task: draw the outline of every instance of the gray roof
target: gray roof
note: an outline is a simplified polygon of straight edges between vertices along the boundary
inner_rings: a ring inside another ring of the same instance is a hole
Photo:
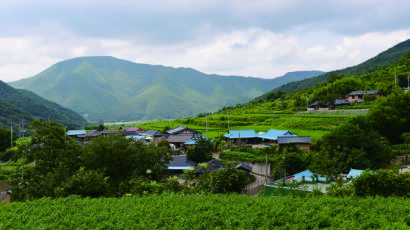
[[[168,167],[168,169],[175,169],[180,170],[190,168],[194,166],[195,166],[196,163],[194,161],[187,159],[189,158],[185,155],[180,155],[182,156],[173,156],[173,160],[169,162]]]
[[[378,90],[367,90],[365,91],[353,91],[348,94],[349,95],[357,95],[372,94],[380,94],[380,91]]]
[[[279,136],[278,139],[278,143],[279,145],[284,144],[289,144],[304,143],[308,143],[310,144],[312,142],[310,136]]]
[[[163,134],[158,130],[148,130],[144,132],[143,133],[143,134],[156,137],[159,136],[163,136]]]
[[[318,106],[318,102],[316,100],[315,102],[309,105],[308,104],[308,108],[312,108],[313,106],[313,108],[317,106]]]
[[[250,172],[252,171],[252,167],[244,163],[241,163],[239,164],[234,168],[244,170]]]
[[[112,134],[117,133],[120,131],[118,130],[104,130],[99,133],[104,134]]]
[[[170,134],[176,134],[182,132],[186,130],[188,130],[195,133],[202,133],[196,130],[192,129],[182,126],[179,126],[173,129],[167,130],[167,133]]]
[[[340,99],[342,100],[336,99],[334,104],[337,105],[349,105],[353,103],[353,102],[346,99]]]
[[[189,135],[170,135],[167,140],[169,141],[167,142],[174,143],[184,143],[190,140],[194,136],[191,134]]]

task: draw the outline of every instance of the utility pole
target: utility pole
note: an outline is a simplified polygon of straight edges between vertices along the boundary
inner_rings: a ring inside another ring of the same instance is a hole
[[[10,131],[11,129],[11,148],[13,148],[13,124],[11,120]]]
[[[24,162],[25,152],[24,139],[25,135],[24,124],[24,120],[22,120],[22,130],[21,130],[23,134],[22,144],[23,146],[23,152],[22,167],[22,176],[21,178],[23,182],[24,176]]]
[[[227,110],[227,114],[228,124],[228,131],[230,127],[229,126],[229,112]]]
[[[306,95],[306,105],[308,111],[308,95]]]
[[[265,184],[269,183],[268,182],[268,170],[267,172],[268,166],[268,156],[266,152],[265,159],[265,172],[266,176],[265,177]]]
[[[208,132],[207,119],[207,113],[205,113],[206,127],[206,138],[208,138]]]
[[[394,84],[396,87],[396,72],[394,73],[395,79],[395,84]]]

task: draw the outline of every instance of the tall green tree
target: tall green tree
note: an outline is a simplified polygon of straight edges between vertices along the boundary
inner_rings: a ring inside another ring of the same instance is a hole
[[[53,121],[47,122],[41,119],[32,122],[28,127],[35,130],[35,134],[31,138],[31,143],[26,145],[19,145],[19,149],[17,152],[17,158],[23,157],[35,162],[35,166],[32,169],[26,168],[24,177],[24,181],[16,180],[16,186],[13,193],[15,199],[20,200],[30,199],[44,197],[54,197],[56,188],[65,183],[67,179],[77,171],[81,164],[80,157],[82,149],[75,139],[65,135],[65,130],[63,126]]]
[[[120,183],[128,180],[132,177],[138,176],[142,176],[153,179],[159,179],[171,158],[167,153],[167,148],[163,147],[156,147],[153,145],[147,145],[140,143],[136,143],[133,139],[128,139],[121,135],[114,135],[106,137],[99,137],[87,146],[82,157],[84,164],[87,169],[104,171],[104,177],[109,177],[109,183],[112,185],[114,192]]]
[[[214,148],[211,140],[203,137],[202,136],[198,136],[195,146],[189,149],[187,153],[189,159],[197,163],[198,163],[206,162],[213,158],[211,154]]]

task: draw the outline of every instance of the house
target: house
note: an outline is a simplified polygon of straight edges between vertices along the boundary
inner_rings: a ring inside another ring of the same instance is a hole
[[[315,110],[319,110],[319,106],[317,101],[315,101],[315,102],[309,105],[308,106],[307,110],[310,111]]]
[[[188,159],[187,155],[181,155],[179,156],[173,156],[172,162],[171,160],[168,164],[168,165],[167,169],[174,173],[182,173],[183,171],[184,170],[192,168],[197,164],[193,161]]]
[[[103,136],[113,135],[119,133],[119,130],[104,130],[99,133]]]
[[[226,167],[225,164],[224,164],[220,162],[215,159],[213,159],[208,162],[207,163],[208,168],[202,168],[200,167],[196,168],[195,172],[196,174],[200,174],[204,173],[208,171],[211,172],[221,168],[225,168]]]
[[[268,132],[259,134],[258,137],[261,138],[263,143],[268,144],[278,144],[278,137],[283,136],[296,136],[288,130],[282,130],[270,129]]]
[[[178,127],[166,131],[168,135],[193,135],[200,134],[202,133],[196,130],[192,129],[182,126],[178,126]]]
[[[184,144],[185,143],[189,141],[196,136],[193,134],[188,134],[186,135],[169,135],[167,139],[170,144],[172,144],[178,149],[182,148]]]
[[[364,170],[353,169],[351,168],[348,174],[347,173],[346,179],[354,179],[362,174]]]
[[[156,144],[158,141],[164,139],[164,135],[160,132],[162,131],[156,130],[148,130],[141,133],[139,134],[142,135],[146,136],[146,139]]]
[[[319,175],[307,170],[301,172],[290,176],[284,175],[284,178],[275,181],[269,182],[265,185],[265,194],[267,195],[278,194],[287,195],[293,192],[310,193],[317,189],[326,194],[326,188],[335,182],[334,176],[329,176]],[[349,183],[361,174],[364,170],[351,169],[348,175],[347,173],[347,178],[343,178],[342,183],[345,184]]]
[[[311,140],[310,136],[279,136],[277,142],[278,140],[278,144],[281,148],[283,146],[294,145],[304,151],[309,152],[310,150],[310,145],[312,141]]]
[[[8,203],[12,202],[11,201],[10,199],[11,193],[11,186],[3,181],[0,181],[0,201],[4,201]]]
[[[134,127],[121,127],[120,130],[126,135],[137,135],[144,132],[145,131],[140,128]]]
[[[86,130],[68,130],[66,133],[66,135],[71,136],[69,137],[80,138],[84,135],[88,133],[87,132]]]
[[[366,91],[353,91],[346,95],[346,98],[350,101],[355,101],[355,102],[359,100],[363,100],[364,99],[364,95],[373,95],[377,97],[377,98],[380,97],[381,93],[379,90],[368,90]]]
[[[252,172],[252,169],[254,169],[250,166],[244,163],[239,163],[241,164],[238,164],[235,168],[239,170],[242,170],[248,172]]]
[[[100,132],[96,130],[91,130],[89,131],[85,134],[78,135],[78,138],[87,140],[98,137],[100,134]]]
[[[224,135],[226,142],[234,144],[258,144],[262,141],[261,140],[257,133],[253,130],[230,130],[229,129],[228,134],[224,134]]]
[[[352,105],[354,102],[347,99],[336,99],[334,103],[334,105],[335,107],[348,106]]]

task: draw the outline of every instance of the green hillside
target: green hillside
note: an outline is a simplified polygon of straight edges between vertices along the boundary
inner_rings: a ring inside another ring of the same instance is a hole
[[[46,120],[50,119],[65,125],[74,126],[78,127],[82,125],[84,119],[78,114],[68,109],[64,108],[53,102],[47,100],[29,91],[20,89],[15,89],[0,80],[0,126],[7,127],[11,121],[18,122],[21,118],[29,122],[37,118],[42,118]]]
[[[187,116],[193,116],[204,111],[215,111],[224,106],[243,103],[276,87],[287,82],[314,76],[321,73],[317,71],[298,72],[276,79],[264,79],[248,77],[208,75],[189,68],[175,68],[142,64],[135,63],[110,57],[81,57],[61,62],[52,66],[34,77],[11,83],[14,87],[30,90],[50,100],[54,101],[79,113],[91,121],[101,120],[110,121],[124,121],[161,118],[175,118]]]
[[[328,79],[333,75],[338,75],[342,74],[346,76],[350,76],[354,75],[358,76],[364,73],[372,72],[378,70],[383,69],[383,67],[388,66],[392,64],[399,58],[405,54],[406,52],[410,50],[410,38],[409,40],[404,41],[368,60],[358,65],[335,71],[327,73],[311,78],[299,81],[291,82],[278,87],[272,91],[278,92],[279,91],[287,92],[291,92],[305,88],[315,86],[313,85],[318,84],[324,82]]]

